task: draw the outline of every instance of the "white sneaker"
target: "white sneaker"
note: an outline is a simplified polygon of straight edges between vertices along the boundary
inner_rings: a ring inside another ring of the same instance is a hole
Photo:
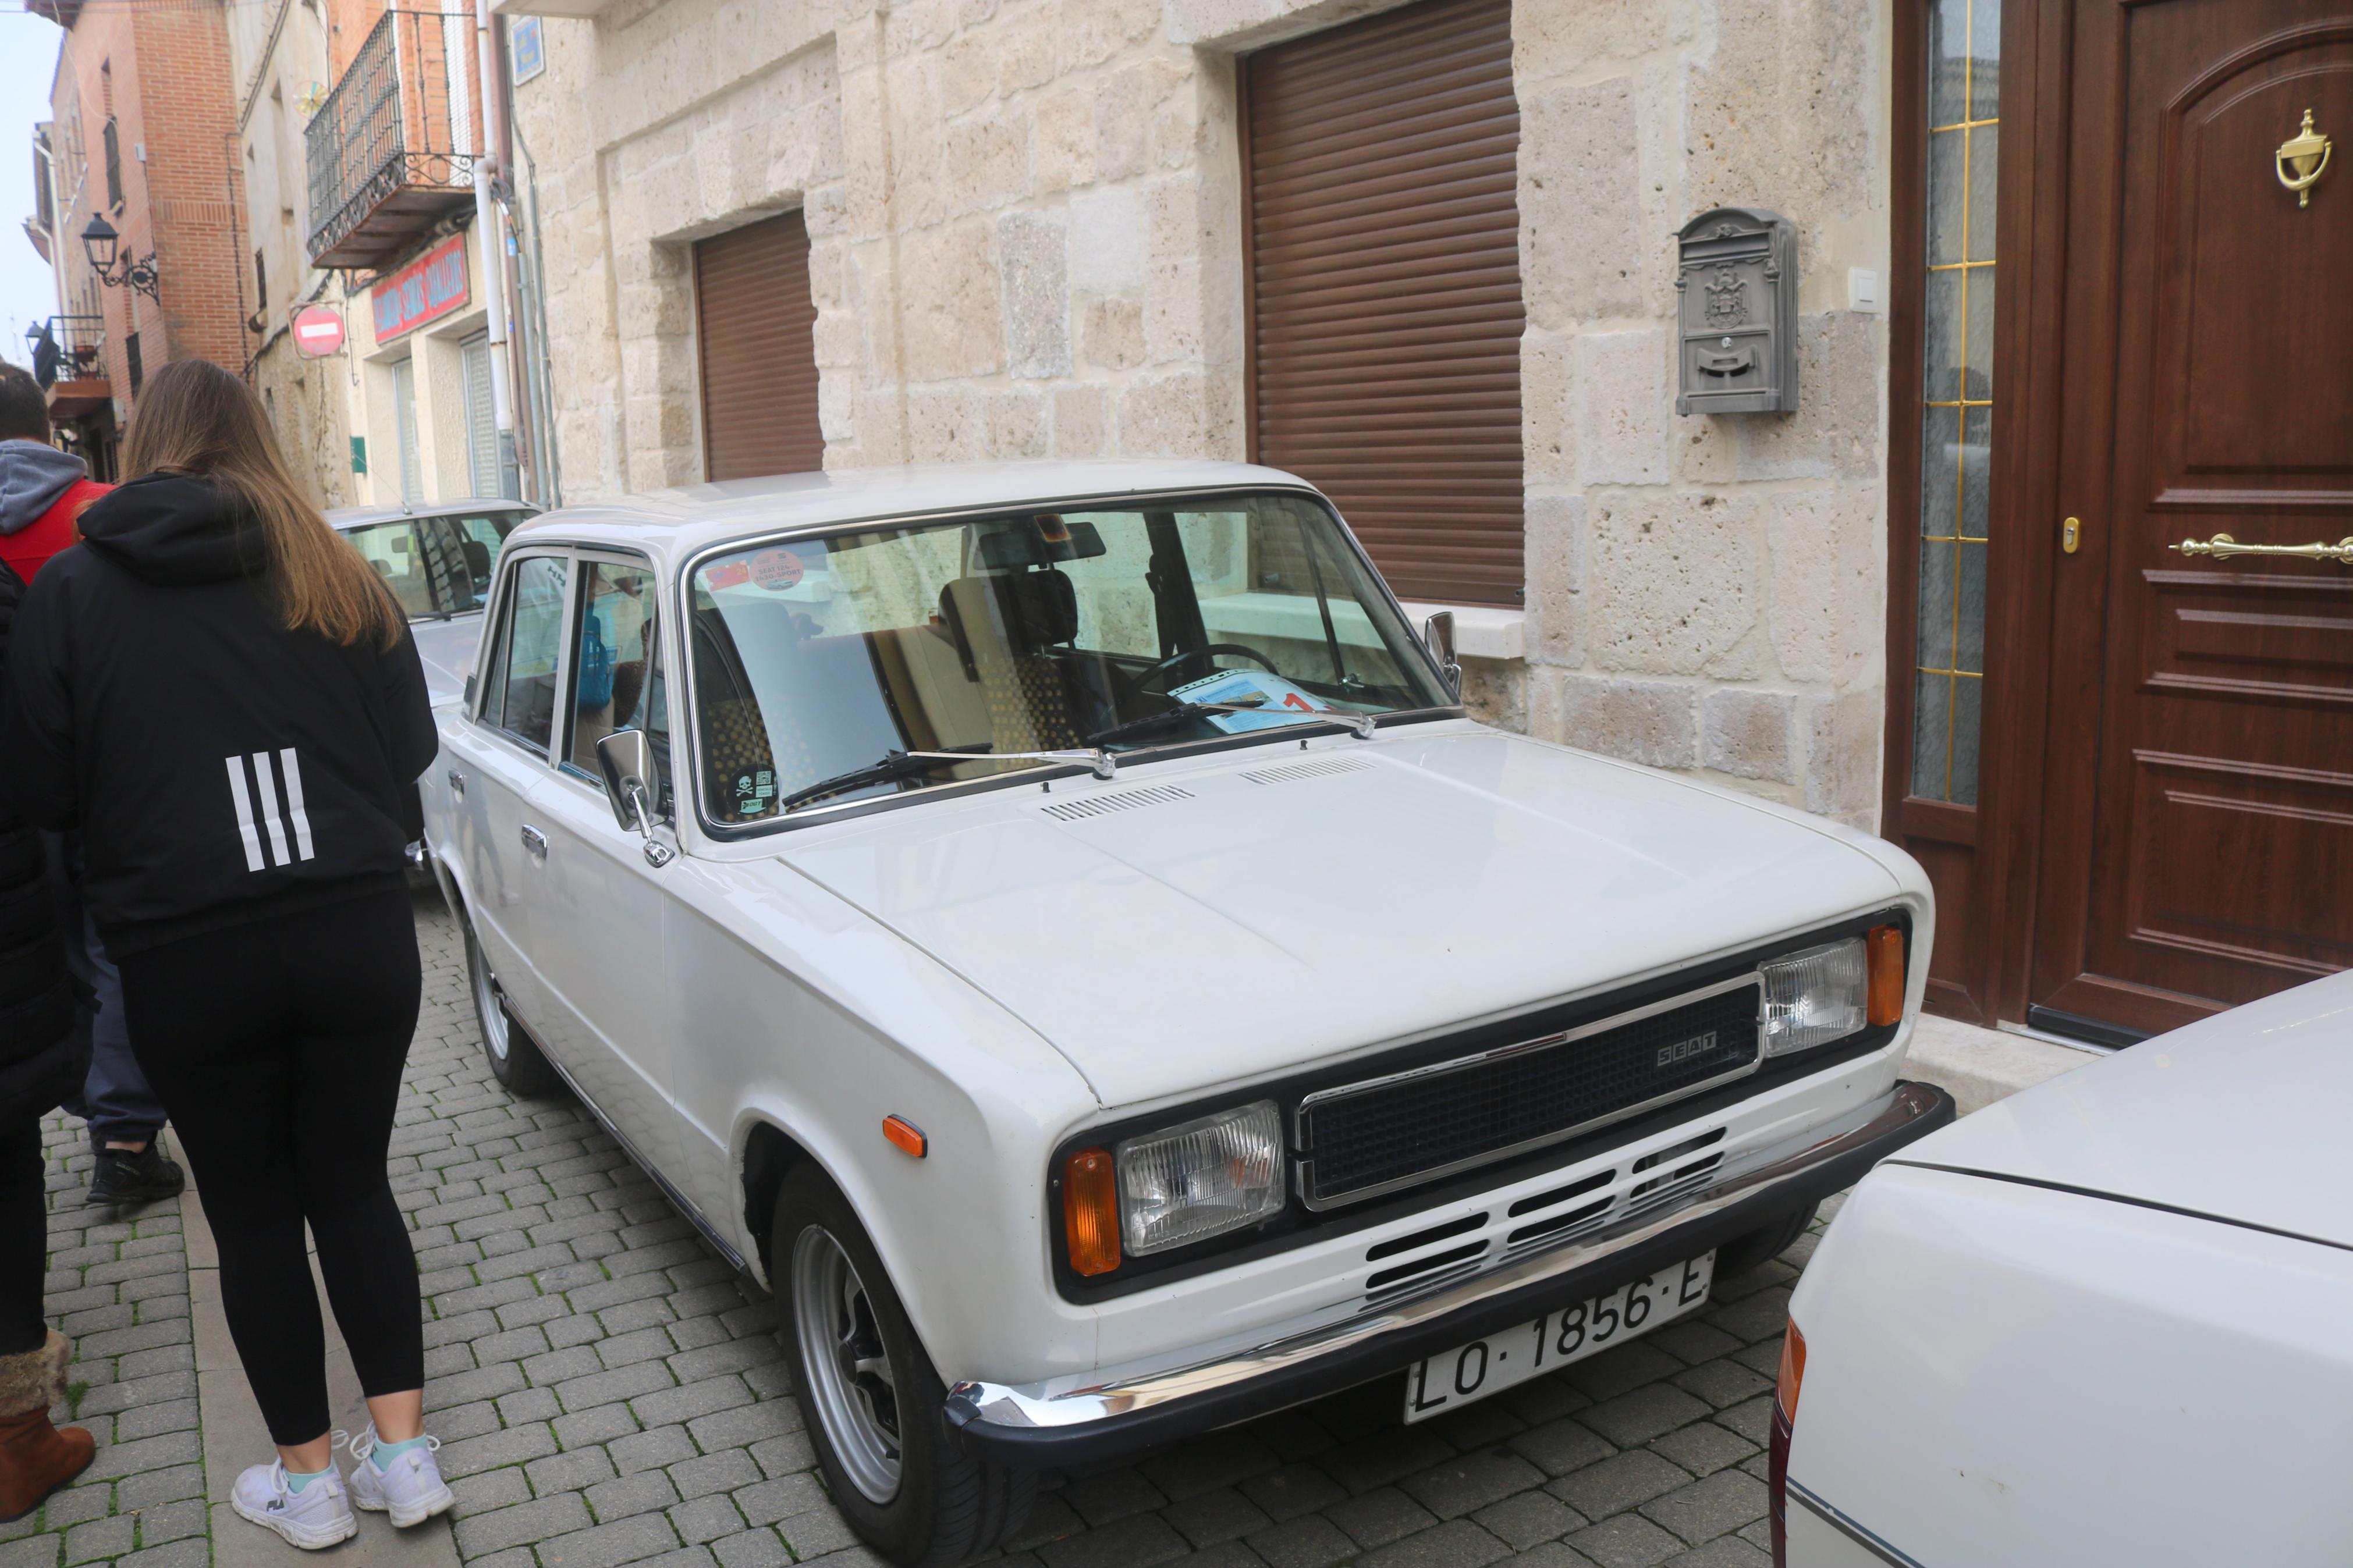
[[[274,1531],[301,1550],[314,1551],[331,1547],[355,1535],[359,1528],[340,1475],[333,1471],[311,1480],[299,1494],[291,1490],[281,1461],[245,1468],[234,1486],[230,1505],[241,1518]]]
[[[410,1528],[452,1507],[455,1495],[442,1479],[433,1455],[439,1446],[438,1440],[428,1436],[423,1447],[406,1450],[393,1458],[387,1468],[379,1470],[373,1455],[380,1440],[372,1424],[351,1449],[356,1462],[351,1479],[352,1500],[360,1510],[388,1512],[396,1528]]]

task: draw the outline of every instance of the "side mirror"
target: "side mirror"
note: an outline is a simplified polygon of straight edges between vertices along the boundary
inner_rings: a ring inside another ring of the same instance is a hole
[[[653,837],[654,769],[650,742],[643,731],[632,729],[613,731],[597,741],[596,751],[604,788],[620,827],[639,833],[645,843],[645,855],[649,864],[659,868],[673,858],[674,851]]]
[[[1459,701],[1461,696],[1462,673],[1457,659],[1453,613],[1442,610],[1429,616],[1423,627],[1423,637],[1426,647],[1438,666],[1451,695]]]

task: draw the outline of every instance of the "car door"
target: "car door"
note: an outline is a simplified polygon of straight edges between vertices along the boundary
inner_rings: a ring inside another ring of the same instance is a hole
[[[576,558],[557,766],[537,783],[525,800],[526,819],[545,838],[545,857],[531,881],[533,937],[555,1005],[549,1047],[640,1158],[677,1180],[681,1160],[670,1102],[671,1042],[663,982],[666,869],[649,864],[640,832],[619,824],[602,785],[596,744],[606,735],[625,728],[649,731],[658,757],[666,754],[668,727],[654,568],[641,557],[584,552]]]
[[[532,918],[548,863],[544,830],[526,821],[525,801],[550,775],[572,563],[563,552],[541,551],[519,554],[507,566],[499,597],[493,650],[479,679],[470,741],[465,756],[445,753],[446,783],[459,841],[452,847],[467,872],[472,924],[511,1007],[534,1038],[550,1047],[551,1001]]]

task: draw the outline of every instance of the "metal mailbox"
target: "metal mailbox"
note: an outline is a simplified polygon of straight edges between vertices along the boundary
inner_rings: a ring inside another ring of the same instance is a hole
[[[1776,213],[1757,208],[1716,208],[1693,218],[1679,233],[1679,272],[1675,287],[1681,295],[1677,411],[1681,415],[1796,411],[1799,405],[1796,342],[1798,289],[1797,241],[1794,225]]]

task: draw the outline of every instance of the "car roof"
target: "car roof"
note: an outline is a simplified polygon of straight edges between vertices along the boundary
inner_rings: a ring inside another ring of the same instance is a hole
[[[980,509],[1029,506],[1048,508],[1076,500],[1187,490],[1312,487],[1293,474],[1256,465],[1187,459],[1140,458],[930,465],[838,470],[701,484],[565,507],[536,517],[511,535],[509,546],[542,542],[624,545],[678,559],[733,539],[828,525]]]
[[[438,501],[399,502],[332,509],[322,514],[332,527],[343,530],[408,518],[455,515],[480,515],[488,511],[531,510],[530,503],[503,498],[472,497]]]

